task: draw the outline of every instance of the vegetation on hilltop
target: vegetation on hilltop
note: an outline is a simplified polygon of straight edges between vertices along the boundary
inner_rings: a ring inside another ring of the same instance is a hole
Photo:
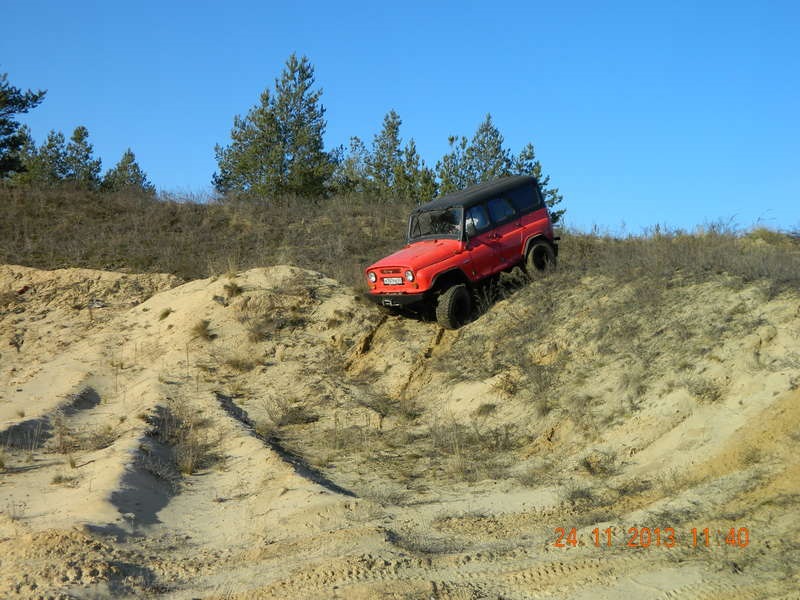
[[[322,90],[315,87],[315,70],[307,57],[291,54],[273,88],[262,91],[259,101],[244,117],[235,116],[229,145],[217,144],[214,150],[218,168],[211,181],[223,201],[247,201],[272,205],[288,194],[314,201],[355,192],[379,201],[391,200],[403,203],[421,203],[441,194],[506,175],[529,174],[538,178],[555,223],[565,211],[558,207],[563,198],[544,173],[530,142],[516,155],[504,146],[504,138],[488,113],[472,138],[450,136],[451,150],[430,169],[419,154],[413,137],[404,143],[400,131],[402,120],[396,110],[389,110],[370,147],[357,137],[352,137],[348,148],[325,149],[323,138],[327,124],[321,99]],[[68,143],[63,133],[52,129],[43,143],[37,147],[29,128],[18,124],[14,117],[38,105],[45,92],[23,92],[7,84],[4,74],[0,97],[1,135],[7,135],[0,145],[0,158],[5,166],[0,171],[0,182],[18,187],[68,187],[79,190],[113,192],[130,191],[153,196],[155,189],[128,148],[116,166],[101,176],[101,159],[94,157],[87,127],[77,126]]]
[[[196,278],[238,269],[286,263],[320,271],[350,285],[362,286],[362,268],[403,244],[406,215],[412,203],[384,202],[353,192],[314,202],[290,196],[269,202],[215,202],[207,203],[166,201],[132,192],[106,193],[55,188],[36,189],[0,186],[0,262],[46,268],[75,266],[119,270],[169,272],[184,278]],[[694,232],[654,230],[638,236],[617,237],[595,233],[564,232],[560,260],[561,269],[587,275],[668,280],[673,274],[696,278],[725,273],[748,282],[762,278],[780,286],[800,284],[800,245],[797,238],[761,229],[745,233],[721,226],[710,226]]]
[[[26,138],[21,131],[21,126],[17,120],[16,116],[27,112],[39,105],[44,98],[46,92],[41,90],[35,92],[28,90],[24,92],[20,89],[11,85],[8,81],[7,74],[0,74],[0,180],[21,170],[22,166],[19,154]]]

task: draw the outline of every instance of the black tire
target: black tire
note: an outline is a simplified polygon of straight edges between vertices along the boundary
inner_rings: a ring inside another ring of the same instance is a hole
[[[436,308],[436,319],[440,326],[447,329],[456,329],[462,325],[468,320],[471,313],[471,297],[466,285],[460,284],[451,287],[439,296]]]
[[[551,245],[544,241],[537,241],[532,243],[526,255],[525,262],[525,270],[530,277],[535,277],[547,274],[554,270],[556,266],[556,259],[555,254]]]

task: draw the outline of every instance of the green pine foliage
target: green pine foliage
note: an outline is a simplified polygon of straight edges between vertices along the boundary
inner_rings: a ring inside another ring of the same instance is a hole
[[[413,137],[404,146],[400,131],[402,120],[396,111],[391,110],[385,115],[380,132],[375,135],[370,149],[357,137],[351,138],[348,152],[341,157],[333,176],[333,188],[339,192],[355,191],[383,199],[395,199],[403,201],[420,203],[428,201],[435,196],[437,188],[434,171],[427,167],[418,152]]]
[[[534,147],[532,143],[528,143],[512,161],[511,174],[533,175],[538,181],[543,195],[550,212],[551,218],[554,223],[560,221],[566,211],[562,208],[556,208],[561,204],[563,197],[558,188],[550,186],[550,175],[543,175],[541,164],[536,158]]]
[[[494,125],[491,115],[487,114],[484,120],[479,126],[465,152],[466,168],[470,184],[480,183],[493,180],[510,174],[512,157],[509,150],[503,147],[504,139],[498,128]]]
[[[436,167],[437,175],[440,183],[439,190],[441,194],[447,194],[464,188],[472,184],[470,174],[467,168],[467,164],[466,155],[468,147],[468,141],[466,137],[449,136],[448,141],[451,150],[441,158]]]
[[[26,141],[26,133],[22,131],[16,116],[27,112],[39,105],[47,92],[40,90],[35,92],[28,90],[24,92],[8,83],[7,74],[3,72],[0,76],[0,181],[24,170],[21,152]]]
[[[111,169],[107,171],[102,180],[101,187],[102,191],[117,192],[131,191],[153,196],[155,193],[155,188],[137,162],[134,153],[129,147],[123,154],[119,162]]]
[[[213,177],[214,185],[219,192],[271,197],[287,193],[305,197],[317,197],[324,194],[334,167],[332,156],[323,149],[323,136],[325,129],[324,108],[320,103],[322,90],[314,90],[314,68],[305,56],[299,59],[293,53],[287,61],[280,78],[276,79],[274,94],[266,89],[261,95],[259,104],[250,109],[245,117],[235,116],[231,135],[231,143],[226,146],[216,145],[215,152],[219,171]]]
[[[405,201],[413,201],[419,204],[428,201],[436,195],[437,187],[434,171],[427,167],[417,151],[415,142],[412,137],[403,149],[402,154],[402,161],[399,165],[395,180],[395,187],[397,195]]]
[[[40,187],[52,187],[64,181],[68,173],[66,157],[66,142],[64,134],[55,130],[51,130],[42,145],[37,148],[26,126],[23,132],[25,137],[21,154],[22,169],[11,176],[12,183],[20,185],[34,185]]]
[[[450,151],[435,165],[440,184],[439,191],[443,194],[459,190],[471,185],[510,175],[530,175],[536,177],[539,182],[553,222],[558,222],[565,213],[565,209],[555,208],[564,200],[558,189],[549,186],[550,177],[543,174],[541,164],[536,158],[533,144],[528,143],[517,156],[504,147],[504,138],[493,122],[489,113],[471,138],[453,136],[449,137]]]
[[[367,158],[367,175],[371,179],[376,193],[382,196],[388,196],[395,186],[396,176],[401,169],[402,159],[401,139],[399,131],[402,121],[395,110],[391,110],[385,115],[381,131],[374,138],[371,152]]]
[[[344,193],[353,192],[365,194],[370,188],[367,170],[367,164],[370,158],[369,151],[363,141],[358,136],[352,136],[347,151],[340,147],[337,151],[336,167],[332,175],[330,185],[337,192]]]
[[[66,146],[64,157],[64,162],[66,169],[66,175],[64,179],[80,189],[98,189],[100,184],[101,159],[93,157],[93,146],[88,140],[90,131],[84,126],[78,126],[74,130],[69,142]]]
[[[563,218],[562,195],[556,187],[551,186],[530,142],[516,156],[505,145],[505,139],[488,113],[471,137],[449,136],[449,151],[436,163],[435,170],[427,167],[411,137],[405,144],[401,134],[402,119],[394,109],[388,112],[369,147],[359,137],[352,137],[348,147],[325,151],[323,141],[326,125],[325,110],[321,103],[322,90],[315,87],[315,71],[307,56],[290,55],[273,87],[262,92],[258,102],[243,116],[234,116],[230,144],[214,146],[218,169],[211,181],[223,197],[265,198],[271,200],[281,197],[316,199],[337,194],[360,194],[372,199],[396,201],[405,205],[425,203],[436,196],[508,175],[519,174],[533,175],[539,181],[554,223]],[[131,191],[154,197],[156,191],[129,148],[116,165],[101,178],[101,159],[94,157],[87,127],[77,126],[68,141],[62,132],[52,130],[38,148],[28,127],[18,123],[15,117],[39,105],[46,92],[23,91],[10,85],[5,74],[0,74],[0,178],[16,186],[54,187],[63,185],[79,190],[108,192]]]

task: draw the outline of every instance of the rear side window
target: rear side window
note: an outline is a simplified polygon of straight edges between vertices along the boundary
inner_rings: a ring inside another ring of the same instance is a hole
[[[476,205],[469,209],[466,215],[466,223],[468,233],[470,225],[474,226],[476,232],[479,233],[485,230],[489,227],[489,220],[485,209],[483,205]]]
[[[488,201],[488,209],[493,223],[497,224],[501,224],[513,218],[515,214],[514,208],[509,201],[504,198],[498,197]]]
[[[532,185],[527,185],[518,188],[507,193],[507,196],[519,214],[523,214],[537,210],[543,206],[542,198],[537,187]]]

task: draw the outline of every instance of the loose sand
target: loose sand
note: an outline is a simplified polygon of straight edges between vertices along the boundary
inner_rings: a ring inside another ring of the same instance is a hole
[[[0,598],[168,597],[175,598],[793,598],[800,589],[800,299],[790,292],[771,299],[757,286],[734,289],[721,280],[675,287],[660,302],[672,325],[649,332],[644,312],[608,317],[610,308],[629,302],[625,288],[613,291],[591,278],[565,296],[555,329],[508,348],[507,337],[537,305],[521,292],[494,305],[487,314],[458,331],[443,331],[433,323],[383,314],[345,286],[310,271],[281,266],[183,283],[171,276],[126,274],[74,269],[49,271],[2,265],[0,282]],[[595,546],[592,530],[612,527],[612,547]],[[620,330],[637,322],[632,349],[622,351]],[[558,399],[547,396],[557,378]],[[564,528],[564,548],[553,545]]]

